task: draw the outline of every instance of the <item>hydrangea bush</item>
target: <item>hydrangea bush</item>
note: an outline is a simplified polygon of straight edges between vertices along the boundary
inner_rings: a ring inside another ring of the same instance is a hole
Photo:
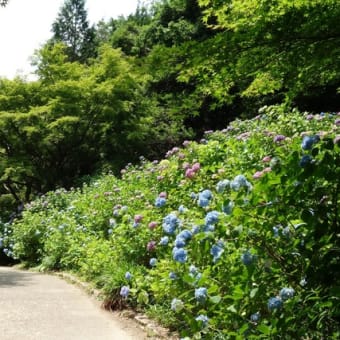
[[[169,318],[167,325],[178,331],[182,338],[201,339],[335,339],[339,337],[340,295],[339,193],[340,159],[339,114],[313,115],[296,111],[288,113],[281,107],[266,107],[252,120],[232,122],[224,131],[208,132],[201,143],[185,141],[183,147],[170,150],[165,160],[149,162],[142,157],[139,166],[127,165],[119,179],[111,175],[103,176],[79,189],[51,192],[26,206],[22,219],[7,227],[5,238],[1,235],[1,246],[15,257],[32,265],[40,265],[42,269],[58,269],[72,271],[101,287],[113,306],[131,305],[160,311]]]

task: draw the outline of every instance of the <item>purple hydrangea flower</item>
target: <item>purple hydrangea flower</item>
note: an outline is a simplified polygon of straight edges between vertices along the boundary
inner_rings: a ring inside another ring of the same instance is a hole
[[[280,143],[280,142],[285,140],[287,138],[283,135],[277,135],[275,136],[274,137],[274,142],[276,143]]]
[[[129,272],[126,272],[125,275],[125,279],[130,280],[131,280],[132,276],[133,275]]]
[[[147,246],[147,250],[150,252],[155,250],[156,246],[156,242],[155,241],[151,241],[149,242],[148,242]]]
[[[127,286],[122,286],[120,291],[120,295],[124,298],[127,298],[129,294],[130,290],[131,289]]]

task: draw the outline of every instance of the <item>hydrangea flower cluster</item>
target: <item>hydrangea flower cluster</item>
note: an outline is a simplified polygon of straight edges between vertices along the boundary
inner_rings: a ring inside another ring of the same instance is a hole
[[[198,205],[201,207],[207,207],[210,203],[213,197],[212,193],[211,191],[207,189],[199,193],[198,198]]]
[[[175,298],[174,298],[171,303],[171,310],[176,311],[174,312],[178,312],[180,311],[184,308],[184,304],[182,300]]]
[[[206,226],[215,225],[219,220],[219,212],[217,211],[211,211],[209,212],[208,212],[205,218],[205,224]]]
[[[216,186],[216,191],[219,193],[223,193],[226,189],[230,188],[230,180],[225,179],[220,181],[219,181]]]
[[[283,302],[286,301],[294,296],[295,292],[293,288],[285,287],[280,290],[279,296],[273,297],[272,297],[269,299],[267,304],[269,311],[273,311],[277,309],[281,309],[283,306]]]
[[[295,293],[294,289],[293,288],[289,288],[285,287],[286,288],[282,288],[279,294],[280,298],[284,301],[285,301],[293,297]]]
[[[268,301],[267,305],[269,310],[269,311],[273,311],[279,309],[281,309],[283,306],[283,302],[281,298],[279,297],[271,297]]]
[[[321,138],[317,135],[313,135],[315,136],[304,136],[301,144],[301,148],[304,150],[310,150],[316,142],[317,143],[320,139]]]
[[[165,233],[170,234],[174,234],[176,229],[180,224],[180,221],[176,215],[177,214],[171,213],[170,214],[166,216],[163,220],[163,229]]]
[[[185,172],[185,177],[189,178],[190,179],[191,179],[199,172],[200,168],[200,163],[197,162],[192,165],[192,167],[188,167]]]
[[[129,286],[122,286],[120,291],[120,295],[124,298],[127,298],[129,294],[130,290]]]
[[[207,289],[208,288],[203,287],[195,289],[195,296],[196,300],[200,303],[204,303],[206,300],[208,296]]]
[[[249,192],[252,188],[252,186],[251,184],[246,178],[244,175],[238,175],[231,181],[230,185],[231,189],[235,191],[238,191],[243,187],[247,188]]]
[[[175,261],[183,264],[184,263],[187,261],[187,251],[185,249],[181,248],[174,247],[172,252],[173,256],[173,258]]]
[[[213,257],[213,262],[215,263],[219,260],[222,255],[224,251],[224,246],[222,242],[218,242],[218,243],[213,245],[210,251],[210,253]]]
[[[204,327],[207,326],[208,322],[209,322],[209,318],[205,315],[201,314],[199,315],[194,319],[198,322],[201,322]]]
[[[241,256],[241,260],[243,264],[247,266],[252,265],[256,258],[256,256],[252,254],[248,251],[244,252]]]

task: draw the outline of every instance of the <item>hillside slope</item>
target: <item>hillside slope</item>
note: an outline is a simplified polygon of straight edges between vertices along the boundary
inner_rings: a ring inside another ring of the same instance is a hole
[[[53,269],[72,271],[101,288],[105,294],[108,307],[119,308],[129,305],[145,309],[164,324],[179,331],[182,337],[197,339],[316,339],[336,339],[339,335],[339,258],[340,254],[339,233],[340,123],[339,114],[322,113],[318,115],[296,112],[285,112],[282,107],[266,107],[253,120],[232,122],[224,131],[206,132],[206,139],[198,143],[184,142],[183,148],[174,148],[168,152],[165,160],[150,162],[142,158],[139,167],[128,166],[123,170],[121,179],[107,174],[80,189],[51,192],[27,206],[22,219],[3,227],[2,243],[7,253],[31,265],[40,265],[43,270]]]

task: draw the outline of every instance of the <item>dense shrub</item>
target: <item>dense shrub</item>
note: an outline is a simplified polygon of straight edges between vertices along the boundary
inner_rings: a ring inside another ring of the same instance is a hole
[[[185,141],[183,147],[169,150],[165,160],[150,162],[143,159],[138,167],[130,165],[123,169],[121,180],[109,174],[78,190],[52,192],[27,206],[22,219],[12,224],[13,232],[7,236],[14,256],[32,265],[41,264],[44,269],[60,269],[74,271],[101,287],[114,306],[127,304],[143,306],[154,314],[162,315],[168,326],[176,328],[183,337],[211,339],[255,339],[259,338],[286,339],[335,339],[339,337],[339,220],[339,199],[340,158],[339,115],[326,113],[311,115],[295,111],[288,113],[281,107],[267,107],[254,119],[246,121],[235,121],[222,131],[206,132],[206,138],[199,143]]]

